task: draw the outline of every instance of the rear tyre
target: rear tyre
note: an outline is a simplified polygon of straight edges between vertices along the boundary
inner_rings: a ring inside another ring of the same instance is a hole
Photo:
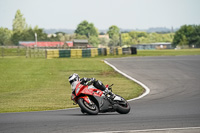
[[[130,112],[130,108],[131,109],[129,104],[125,99],[118,95],[120,97],[124,100],[120,101],[117,101],[118,105],[117,103],[117,107],[116,111],[121,114],[126,114]]]
[[[83,98],[79,98],[81,99],[77,99],[79,100],[77,101],[79,106],[80,106],[81,110],[81,112],[88,113],[86,114],[93,115],[97,115],[99,111],[98,107],[97,106],[93,101],[92,104],[93,105],[88,104]]]

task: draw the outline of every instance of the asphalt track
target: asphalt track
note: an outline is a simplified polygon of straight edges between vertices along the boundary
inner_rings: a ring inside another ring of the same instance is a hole
[[[94,116],[85,115],[81,114],[80,109],[75,109],[52,111],[36,112],[14,113],[4,113],[0,114],[0,133],[9,133],[13,132],[22,133],[32,133],[39,132],[37,133],[48,132],[52,133],[63,132],[91,132],[114,131],[140,130],[143,131],[161,131],[167,128],[174,129],[189,129],[192,127],[200,127],[200,56],[174,56],[170,57],[138,57],[114,59],[107,59],[107,61],[123,72],[140,81],[150,88],[150,93],[141,99],[129,102],[132,108],[130,113],[126,115],[121,115],[117,113],[107,113]],[[196,128],[195,132],[200,132],[200,128]]]

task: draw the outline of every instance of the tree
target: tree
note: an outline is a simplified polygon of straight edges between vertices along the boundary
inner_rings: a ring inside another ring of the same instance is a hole
[[[119,37],[120,31],[120,30],[117,26],[113,25],[111,26],[110,26],[108,31],[107,34],[109,35],[110,41],[108,45],[109,46],[118,46],[120,41],[119,39],[120,35]]]
[[[25,36],[24,30],[28,30],[27,25],[25,21],[25,18],[23,18],[23,15],[19,9],[18,9],[15,15],[15,17],[13,21],[13,26],[12,24],[13,28],[13,34],[11,38],[12,42],[16,45],[18,45],[19,41],[24,41],[24,37],[25,39],[24,34]]]
[[[109,38],[111,38],[112,39],[115,34],[115,36],[118,35],[119,37],[120,30],[117,26],[113,25],[111,27],[110,25],[108,32],[107,32],[109,36]]]
[[[65,35],[62,33],[57,33],[57,35],[59,39],[59,41],[63,41],[64,43],[65,39]]]
[[[104,37],[103,38],[99,38],[99,43],[104,46],[107,46],[109,42],[109,39]]]
[[[147,38],[148,37],[148,33],[139,31],[131,31],[130,33],[129,31],[129,35],[134,39],[137,39],[141,37],[143,37]]]
[[[47,38],[47,34],[45,33],[44,33],[43,29],[39,28],[37,27],[39,26],[35,26],[33,29],[30,27],[22,31],[15,31],[12,36],[11,39],[15,45],[18,45],[19,41],[35,41],[35,33],[37,33],[37,40],[40,41],[46,41],[50,39]],[[60,40],[56,37],[51,41],[58,40]]]
[[[93,36],[98,37],[99,33],[97,28],[95,27],[93,23],[90,23],[89,26],[89,36]]]
[[[112,36],[112,38],[109,43],[108,46],[113,47],[114,46],[118,46],[119,44],[119,35],[115,34]]]
[[[79,35],[83,35],[87,36],[88,39],[90,36],[96,36],[97,38],[98,34],[98,30],[95,28],[93,23],[87,23],[89,22],[85,20],[83,21],[78,25],[76,31],[75,29],[75,33]]]
[[[200,47],[200,25],[183,25],[175,34],[173,41],[173,46],[176,47],[178,45],[183,45],[183,43],[184,43],[190,47],[194,46],[193,45],[197,47]]]
[[[1,27],[0,30],[0,45],[4,45],[11,44],[11,41],[12,31],[7,28],[5,28]]]
[[[149,43],[149,34],[145,32],[137,31],[132,31],[128,33],[132,39],[132,44],[138,44],[145,43]]]
[[[43,29],[38,27],[39,26],[35,26],[33,30],[34,35],[36,33],[37,33],[37,37],[38,41],[46,41],[47,39],[47,34],[43,32],[45,31]]]
[[[27,27],[27,23],[26,25],[25,18],[24,19],[23,15],[19,9],[18,9],[15,15],[15,17],[13,21],[13,26],[12,24],[13,28],[13,31],[18,31],[16,32],[21,31],[22,31],[26,29]]]
[[[121,37],[122,35],[122,39],[123,45],[131,45],[132,38],[131,37],[128,33],[122,33]]]
[[[13,32],[13,34],[11,38],[12,42],[16,45],[20,44],[19,43],[19,41],[24,41],[23,36],[23,32],[21,31],[17,32]]]
[[[186,36],[184,35],[182,35],[182,39],[180,41],[178,45],[182,47],[187,46],[188,46],[188,42]]]
[[[76,34],[75,38],[73,39],[88,39],[86,35],[84,35]]]
[[[89,43],[93,46],[97,47],[99,43],[99,41],[98,37],[94,36],[91,36],[89,39]]]
[[[137,33],[138,32],[132,31],[128,33],[130,34],[128,35],[130,35],[132,39],[137,39],[138,38]]]
[[[148,34],[145,32],[135,32],[137,33],[137,37],[146,37],[144,38],[148,37]]]
[[[200,47],[200,25],[193,25],[193,29],[192,36],[190,39],[190,46],[195,45],[193,46]]]
[[[77,35],[73,34],[65,34],[66,41],[72,41],[75,37]]]

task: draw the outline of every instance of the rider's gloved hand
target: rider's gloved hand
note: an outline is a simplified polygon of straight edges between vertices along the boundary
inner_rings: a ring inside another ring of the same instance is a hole
[[[86,81],[86,85],[88,85],[88,86],[93,84],[93,82],[92,81],[88,81],[87,83]]]
[[[91,78],[91,80],[93,83],[96,79],[95,78]]]
[[[89,81],[84,84],[86,85],[90,85],[90,81]]]
[[[86,82],[86,85],[92,85],[94,83],[96,79],[95,78],[91,78],[90,80]]]

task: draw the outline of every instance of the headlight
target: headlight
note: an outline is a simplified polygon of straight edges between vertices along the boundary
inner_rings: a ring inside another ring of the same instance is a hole
[[[76,90],[76,94],[78,94],[78,93],[80,89],[81,88],[77,88]]]

